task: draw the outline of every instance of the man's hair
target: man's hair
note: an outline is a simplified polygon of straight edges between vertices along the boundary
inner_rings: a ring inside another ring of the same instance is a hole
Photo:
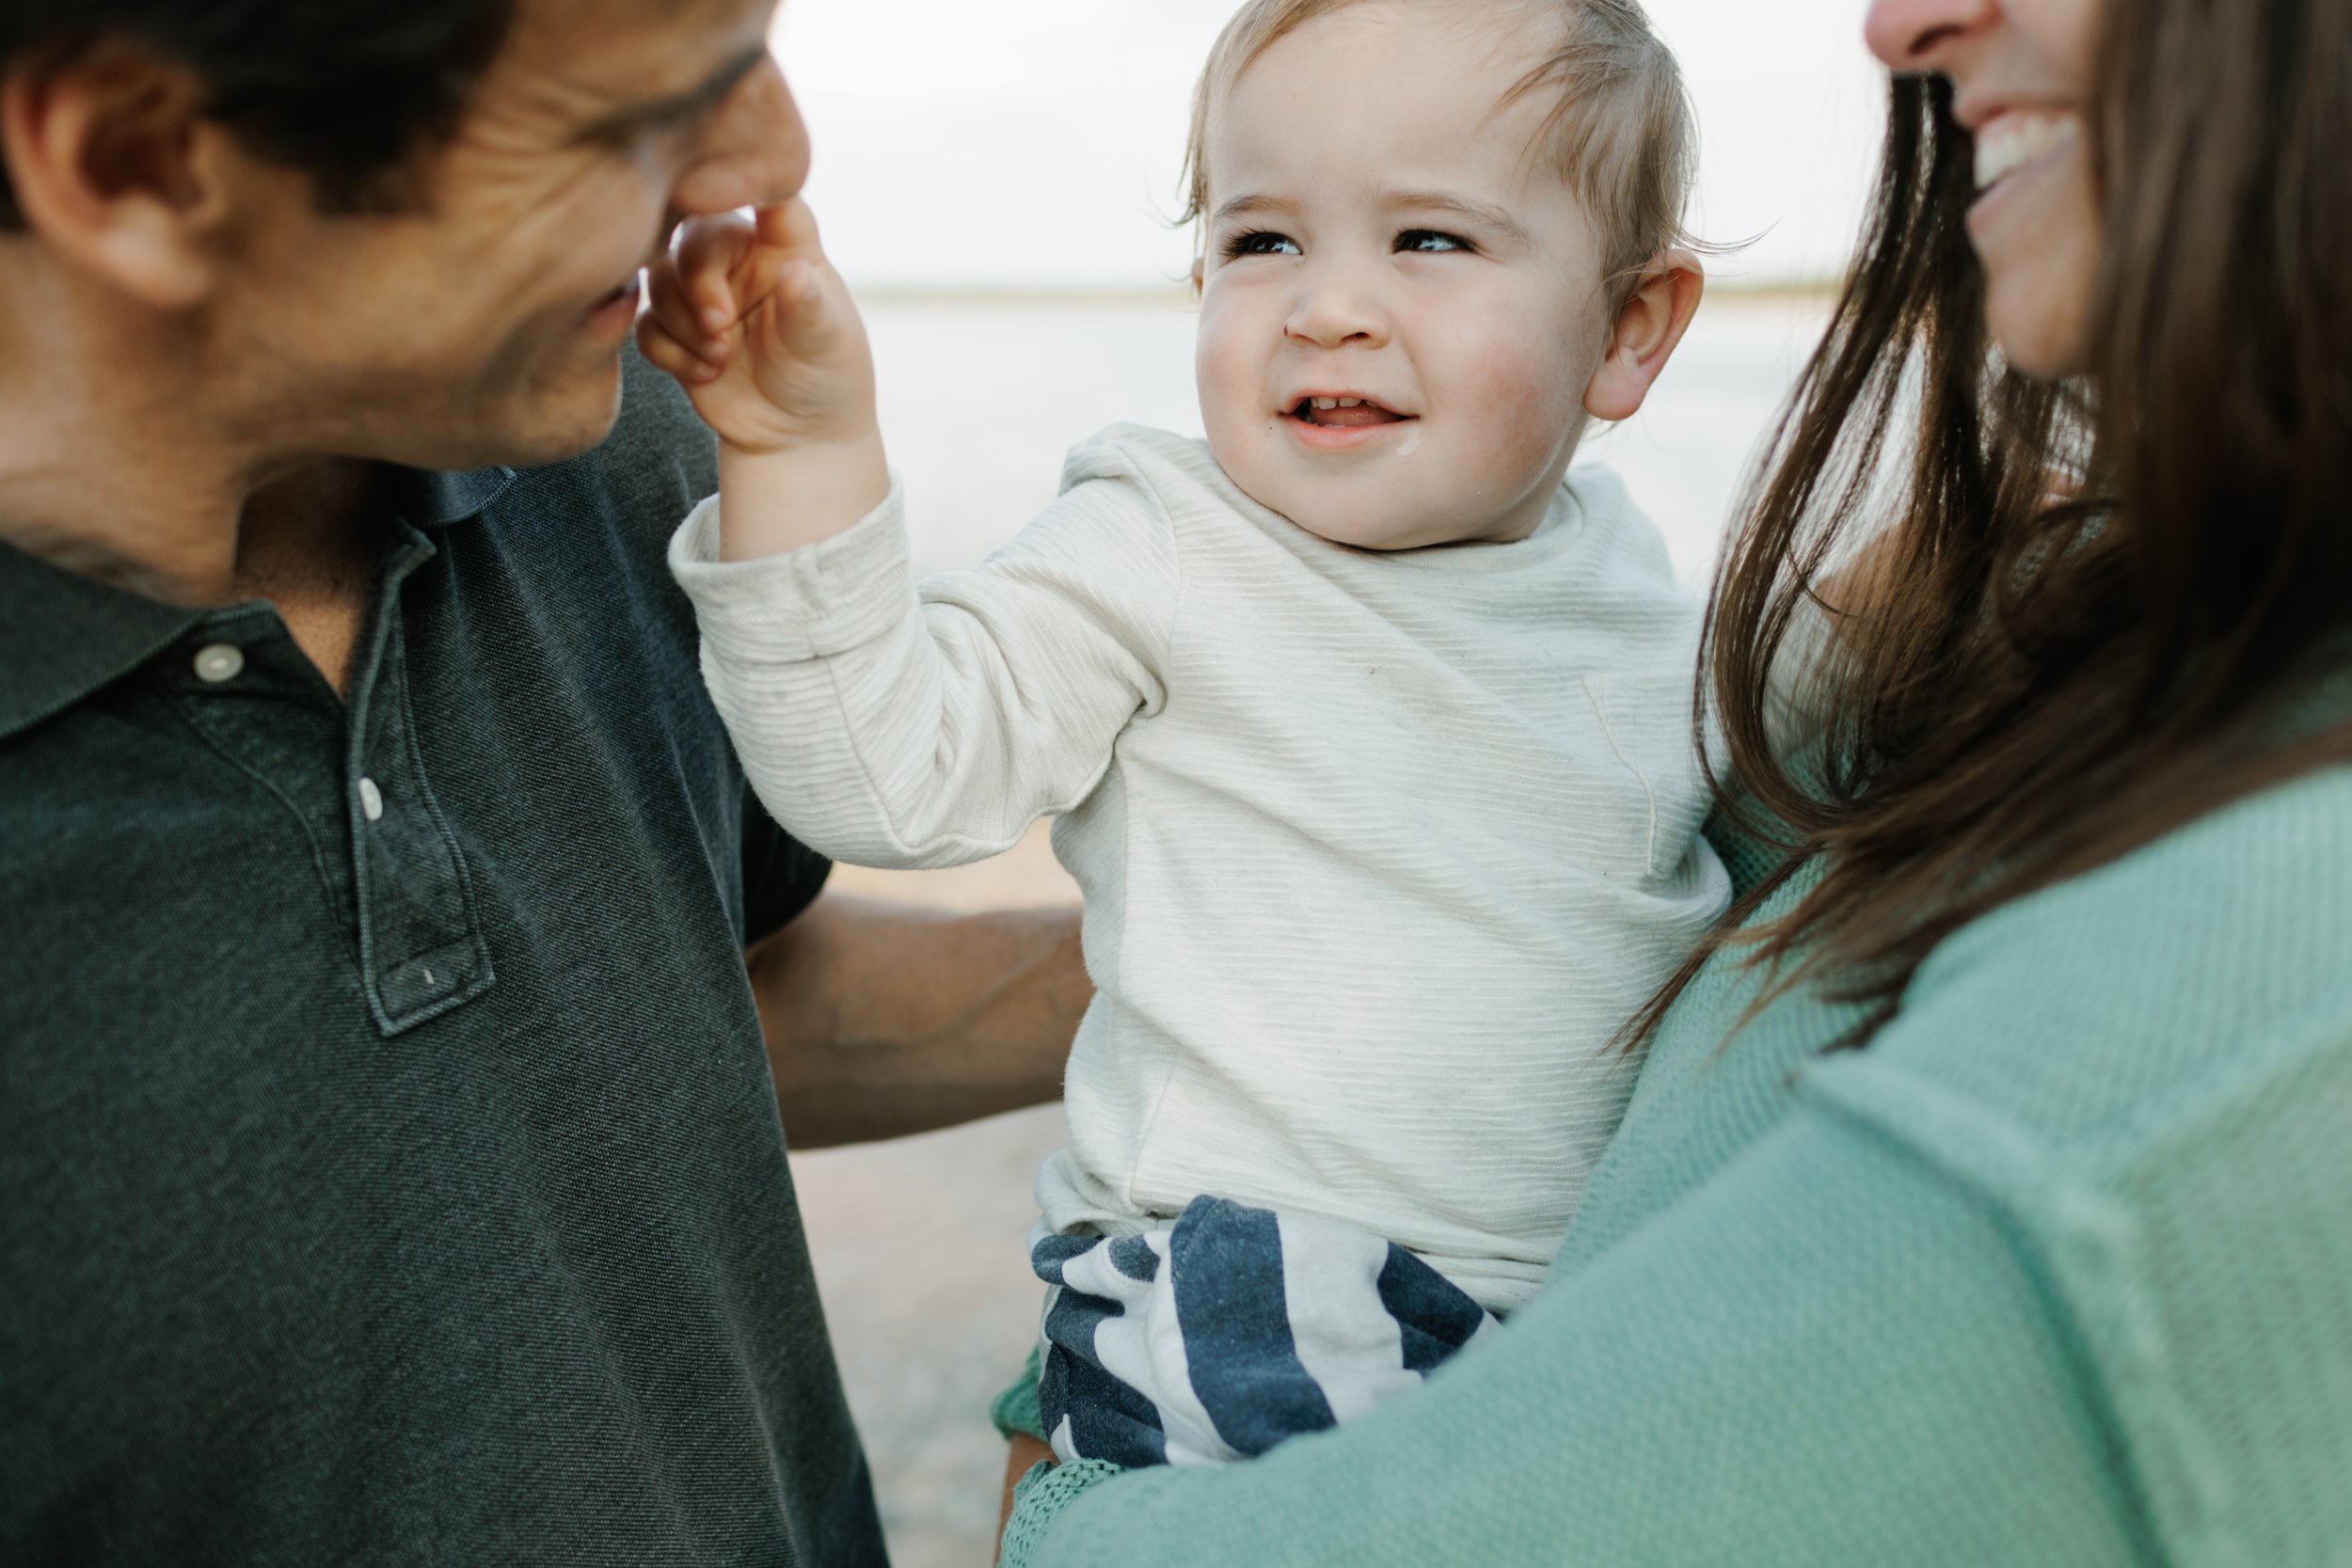
[[[453,132],[477,80],[507,37],[516,0],[0,0],[0,71],[56,71],[106,40],[128,42],[188,68],[208,85],[207,117],[230,129],[255,153],[310,174],[323,210],[352,213],[399,206],[403,196],[394,175],[412,151]],[[4,171],[0,171],[0,226],[22,228],[23,217]]]
[[[1696,123],[1677,60],[1655,33],[1637,0],[1514,0],[1533,17],[1556,17],[1558,31],[1544,57],[1502,92],[1503,103],[1540,92],[1553,98],[1536,150],[1579,195],[1600,233],[1613,302],[1622,299],[1648,262],[1670,247],[1694,245],[1682,221],[1696,168]],[[1276,42],[1315,19],[1368,0],[1248,0],[1221,32],[1195,89],[1185,166],[1186,203],[1181,221],[1197,221],[1207,212],[1210,175],[1205,141],[1213,114],[1245,71]],[[1458,6],[1461,0],[1388,0],[1391,3]]]

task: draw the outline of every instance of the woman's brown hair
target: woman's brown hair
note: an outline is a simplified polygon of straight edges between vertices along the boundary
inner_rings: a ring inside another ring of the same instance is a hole
[[[1974,194],[1970,140],[1951,120],[1948,86],[1936,76],[1895,78],[1883,170],[1861,253],[1764,459],[1717,576],[1700,678],[1721,721],[1729,768],[1716,783],[1723,806],[1791,849],[1631,1028],[1645,1035],[1712,951],[1744,945],[1782,989],[1811,982],[1866,1007],[1848,1043],[1862,1044],[1897,1012],[1915,969],[1943,938],[1994,908],[2116,859],[2213,808],[2323,764],[2352,759],[2352,725],[2313,721],[2297,698],[2352,649],[2352,6],[2326,0],[2107,0],[2092,156],[2101,193],[2103,250],[2078,382],[2036,381],[2007,367],[1984,327],[1982,276],[1962,225]],[[1810,673],[1823,726],[1808,767],[1777,756],[1766,731],[1775,666],[1816,605],[1835,630]],[[1821,878],[1774,920],[1748,922],[1807,863]]]

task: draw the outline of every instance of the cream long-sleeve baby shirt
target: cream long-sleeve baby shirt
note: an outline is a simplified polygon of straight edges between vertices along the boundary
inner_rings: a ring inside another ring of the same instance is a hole
[[[909,586],[900,495],[828,542],[751,562],[719,563],[716,501],[691,515],[673,542],[673,566],[702,618],[705,674],[764,802],[806,845],[852,863],[946,866],[1002,852],[1040,816],[1058,813],[1054,847],[1084,890],[1086,959],[1099,991],[1071,1053],[1064,1098],[1072,1143],[1038,1179],[1046,1223],[1121,1231],[1169,1216],[1200,1194],[1353,1223],[1417,1251],[1486,1307],[1506,1311],[1532,1296],[1629,1092],[1636,1064],[1611,1037],[1678,963],[1727,899],[1726,875],[1697,832],[1708,803],[1689,721],[1699,606],[1674,583],[1661,539],[1605,469],[1574,468],[1541,527],[1526,540],[1380,553],[1327,543],[1243,496],[1197,440],[1120,425],[1073,450],[1058,499],[980,567]]]

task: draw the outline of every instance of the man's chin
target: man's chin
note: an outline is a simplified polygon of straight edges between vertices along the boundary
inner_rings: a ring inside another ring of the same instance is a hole
[[[617,422],[624,392],[620,355],[614,354],[599,371],[575,372],[559,383],[541,382],[514,391],[494,407],[475,407],[464,420],[464,428],[437,431],[438,439],[402,442],[405,451],[380,454],[409,467],[448,471],[463,471],[498,467],[520,468],[546,466],[579,455],[602,442]]]
[[[616,425],[622,406],[624,383],[620,355],[609,359],[600,376],[581,376],[558,388],[546,388],[539,399],[517,408],[509,433],[511,451],[491,457],[473,467],[505,466],[515,467],[539,467],[576,456],[601,443]]]

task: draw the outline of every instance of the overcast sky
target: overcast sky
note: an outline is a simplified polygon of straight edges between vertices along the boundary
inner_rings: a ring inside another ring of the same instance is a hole
[[[777,45],[816,137],[816,165],[809,189],[835,259],[853,285],[872,287],[1149,287],[1180,277],[1190,257],[1185,237],[1170,230],[1191,82],[1234,0],[785,0]],[[1701,120],[1702,175],[1693,223],[1710,240],[1763,236],[1749,251],[1710,267],[1719,280],[1779,281],[1836,275],[1854,234],[1882,121],[1882,79],[1860,44],[1862,0],[1647,0],[1654,23],[1681,57]]]

